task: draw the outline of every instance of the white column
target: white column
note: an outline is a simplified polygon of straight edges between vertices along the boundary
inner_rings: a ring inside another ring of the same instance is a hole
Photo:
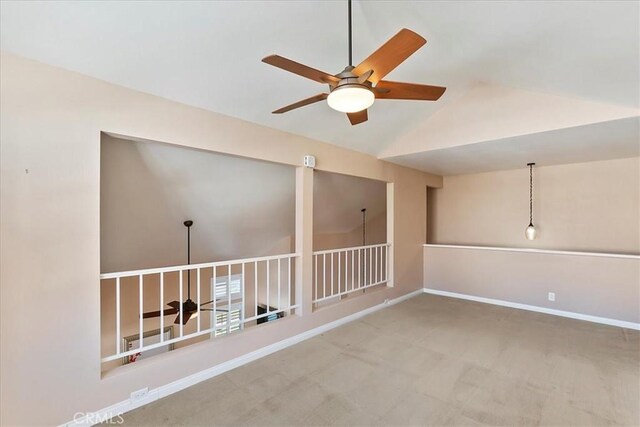
[[[298,305],[297,314],[302,315],[310,314],[312,310],[312,302],[313,298],[312,291],[313,267],[313,169],[299,166],[296,170],[296,226],[295,247],[296,253],[300,255],[295,264],[295,275],[296,305]]]
[[[388,279],[387,286],[392,287],[394,286],[394,255],[395,251],[394,238],[394,214],[395,210],[394,208],[395,204],[394,199],[394,183],[387,183],[387,224],[387,242],[390,246],[387,253],[388,257],[387,261],[388,271]]]

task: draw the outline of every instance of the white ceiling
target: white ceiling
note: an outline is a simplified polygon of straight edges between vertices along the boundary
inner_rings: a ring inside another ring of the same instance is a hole
[[[435,149],[419,130],[439,110],[464,98],[479,82],[601,104],[630,111],[615,118],[635,116],[640,106],[640,31],[638,2],[502,2],[354,1],[354,58],[357,63],[404,26],[422,34],[429,43],[389,75],[387,79],[448,86],[447,92],[439,102],[379,101],[371,108],[368,123],[352,127],[344,116],[319,103],[282,115],[271,115],[271,110],[325,90],[323,86],[259,62],[264,56],[275,53],[335,74],[346,65],[346,1],[86,2],[1,2],[0,39],[3,50],[195,106],[380,156],[416,155]],[[503,162],[482,157],[477,159],[484,165],[497,170]],[[435,171],[431,163],[413,162],[415,167]],[[501,101],[495,97],[488,97],[485,105]],[[609,120],[591,117],[588,124]],[[602,133],[599,144],[606,144],[606,135]],[[513,131],[513,136],[533,133]]]
[[[437,149],[389,158],[388,160],[410,167],[428,170],[441,175],[454,175],[523,168],[531,161],[535,161],[537,166],[544,166],[614,159],[640,156],[640,145],[637,141],[640,130],[640,118],[634,117],[624,119],[530,134],[442,149]],[[606,135],[606,144],[602,143],[601,135]]]

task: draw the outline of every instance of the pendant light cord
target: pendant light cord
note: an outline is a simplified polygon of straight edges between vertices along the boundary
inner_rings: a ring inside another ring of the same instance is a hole
[[[349,53],[348,51],[349,56],[349,60],[348,62],[350,66],[354,66],[352,64],[352,25],[351,0],[348,0],[348,37]]]
[[[529,164],[530,172],[530,218],[530,225],[532,225],[532,210],[533,196],[532,198],[533,190],[533,184],[532,173],[533,163]]]
[[[187,227],[188,232],[187,233],[187,251],[188,265],[190,265],[190,227]],[[191,270],[187,270],[188,272],[188,299],[190,299],[190,280]]]
[[[187,227],[187,262],[189,266],[190,264],[190,228],[193,224],[193,220],[188,220],[183,223],[183,225]],[[190,284],[191,270],[187,268],[187,299],[190,300]]]
[[[362,208],[364,209],[361,209],[362,215],[362,219],[363,237],[363,241],[362,245],[365,246],[366,244],[366,208]]]

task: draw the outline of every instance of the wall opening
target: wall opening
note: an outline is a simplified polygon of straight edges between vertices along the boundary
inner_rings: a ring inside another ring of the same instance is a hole
[[[313,263],[314,272],[313,287],[313,301],[316,308],[337,302],[344,298],[360,295],[371,288],[379,286],[390,286],[390,260],[392,256],[387,234],[388,225],[387,204],[388,185],[386,182],[320,171],[316,171],[314,177],[314,214]]]
[[[379,244],[387,242],[387,182],[321,171],[314,171],[314,251],[366,245]],[[362,209],[366,209],[366,220],[364,226],[365,235],[363,241],[363,220]]]
[[[427,187],[426,190],[427,194],[426,199],[426,231],[425,242],[428,244],[437,242],[437,225],[438,221],[437,212],[438,196],[441,189],[436,188],[432,187]]]
[[[103,134],[101,142],[101,303],[101,319],[103,371],[198,342],[226,335],[294,313],[295,287],[293,283],[295,230],[295,167],[154,142],[130,140]],[[187,229],[183,223],[192,219],[190,246],[191,263],[200,266],[187,269]],[[187,301],[192,301],[197,309],[187,309]]]

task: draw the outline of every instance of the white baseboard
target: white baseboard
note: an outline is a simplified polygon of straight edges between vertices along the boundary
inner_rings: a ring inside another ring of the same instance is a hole
[[[217,365],[149,391],[145,398],[132,402],[130,398],[89,414],[81,414],[73,420],[62,425],[64,426],[90,426],[109,419],[177,392],[191,386],[278,351],[313,337],[377,311],[385,307],[399,303],[423,293],[422,288],[402,296],[382,303],[315,328]]]
[[[640,330],[640,323],[636,323],[614,319],[607,318],[560,310],[512,302],[507,301],[451,292],[427,288],[423,288],[424,293],[437,295],[467,300],[496,305],[525,310],[581,320],[629,329]]]

